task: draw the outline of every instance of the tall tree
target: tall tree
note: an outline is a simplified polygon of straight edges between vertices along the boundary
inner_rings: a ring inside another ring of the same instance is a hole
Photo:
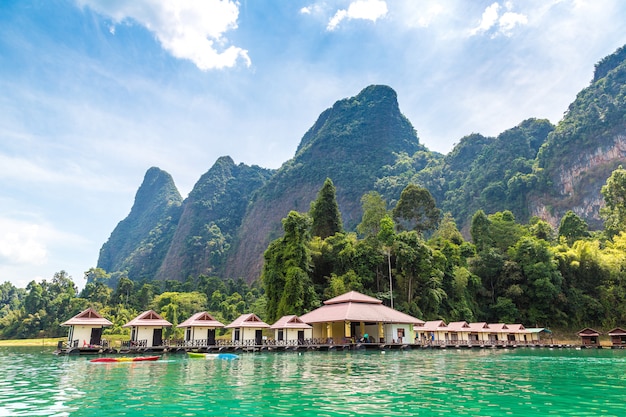
[[[602,187],[601,192],[604,198],[606,206],[600,211],[605,221],[605,230],[609,236],[613,236],[617,234],[621,231],[626,231],[626,170],[620,165],[611,175],[607,180],[606,184]]]
[[[362,196],[361,201],[363,212],[362,221],[357,227],[357,232],[362,236],[368,237],[377,235],[380,229],[380,221],[387,213],[386,202],[379,193],[375,191],[372,191]]]
[[[440,217],[440,211],[436,206],[435,200],[427,189],[410,183],[402,192],[399,200],[396,206],[393,210],[393,218],[399,230],[414,230],[420,234],[433,229],[437,227]]]
[[[323,239],[336,233],[342,231],[343,227],[338,205],[336,199],[336,189],[331,179],[327,178],[324,183],[317,196],[316,200],[311,204],[310,215],[312,219],[311,234],[314,236],[318,236]]]
[[[575,241],[589,236],[588,227],[586,221],[578,216],[571,210],[568,210],[561,220],[558,231],[559,237],[564,237],[567,241],[569,245],[572,245]]]
[[[308,274],[311,268],[311,256],[309,246],[310,237],[309,232],[310,222],[306,215],[291,211],[283,221],[283,226],[285,233],[283,237],[271,242],[264,255],[265,260],[261,277],[264,286],[267,299],[266,312],[268,321],[274,321],[286,314],[301,314],[317,307],[319,302],[315,293],[312,282]]]

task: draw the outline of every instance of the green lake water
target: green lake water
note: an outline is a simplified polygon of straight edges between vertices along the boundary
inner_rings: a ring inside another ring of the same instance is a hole
[[[52,348],[30,348],[0,347],[0,416],[365,416],[534,416],[543,415],[566,416],[622,416],[626,414],[626,350],[586,350],[537,348],[462,350],[425,350],[397,351],[303,352],[242,354],[235,361],[190,359],[183,355],[165,355],[157,362],[93,364],[88,357],[59,357],[52,355]]]

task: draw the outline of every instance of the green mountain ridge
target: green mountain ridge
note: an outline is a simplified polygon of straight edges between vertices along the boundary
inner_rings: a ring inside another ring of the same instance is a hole
[[[490,213],[509,209],[520,222],[537,215],[556,227],[567,210],[572,210],[596,229],[600,227],[599,209],[602,204],[600,189],[612,171],[626,159],[626,46],[598,63],[591,85],[579,93],[562,120],[555,126],[543,119],[528,119],[492,138],[475,133],[461,139],[450,153],[443,155],[427,150],[419,141],[416,131],[399,109],[395,91],[387,86],[371,85],[353,97],[337,101],[332,107],[322,112],[311,128],[304,134],[293,158],[274,171],[234,163],[229,157],[219,158],[214,165],[197,183],[187,199],[183,203],[171,179],[150,188],[148,178],[170,176],[156,168],[150,168],[138,192],[131,214],[118,225],[102,248],[98,265],[109,272],[125,271],[132,280],[153,278],[182,280],[200,274],[211,274],[226,278],[243,278],[250,283],[259,277],[267,244],[282,234],[281,220],[292,210],[306,213],[326,178],[331,178],[336,188],[338,203],[346,230],[354,230],[361,219],[360,196],[372,190],[378,191],[392,208],[405,186],[412,183],[428,188],[442,211],[451,213],[467,238],[472,215],[478,210]]]

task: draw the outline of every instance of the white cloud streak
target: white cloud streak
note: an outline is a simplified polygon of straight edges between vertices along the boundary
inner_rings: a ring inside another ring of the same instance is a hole
[[[177,58],[190,60],[201,70],[220,69],[234,67],[241,59],[247,67],[252,64],[247,50],[234,46],[226,46],[228,42],[224,35],[227,31],[236,29],[239,12],[239,3],[228,0],[164,0],[160,1],[150,0],[116,1],[76,0],[82,6],[87,6],[96,11],[111,18],[117,23],[131,19],[154,33],[164,49]],[[116,30],[112,29],[110,33],[114,34]]]
[[[501,7],[499,3],[494,2],[484,10],[479,25],[470,31],[470,35],[473,36],[481,33],[493,31],[492,36],[502,35],[505,36],[511,36],[513,29],[517,26],[525,25],[529,22],[527,16],[519,13],[511,12],[510,10],[513,6],[511,2],[505,3],[505,8],[509,10],[500,15],[500,11]]]
[[[385,16],[388,11],[386,2],[381,0],[358,0],[351,3],[347,9],[339,9],[330,20],[327,26],[327,31],[334,31],[342,21],[346,19],[350,20],[355,19],[369,20],[373,22]]]

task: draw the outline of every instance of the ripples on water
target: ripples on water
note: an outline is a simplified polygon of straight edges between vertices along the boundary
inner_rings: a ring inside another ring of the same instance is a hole
[[[623,403],[626,398],[626,351],[525,349],[505,350],[427,350],[376,352],[321,352],[242,354],[237,361],[205,360],[190,360],[184,355],[166,355],[158,362],[93,364],[84,357],[57,357],[40,348],[0,348],[0,416],[201,416],[205,415],[232,416],[355,416],[382,416],[433,415],[466,416],[551,415],[560,416],[623,415]]]

